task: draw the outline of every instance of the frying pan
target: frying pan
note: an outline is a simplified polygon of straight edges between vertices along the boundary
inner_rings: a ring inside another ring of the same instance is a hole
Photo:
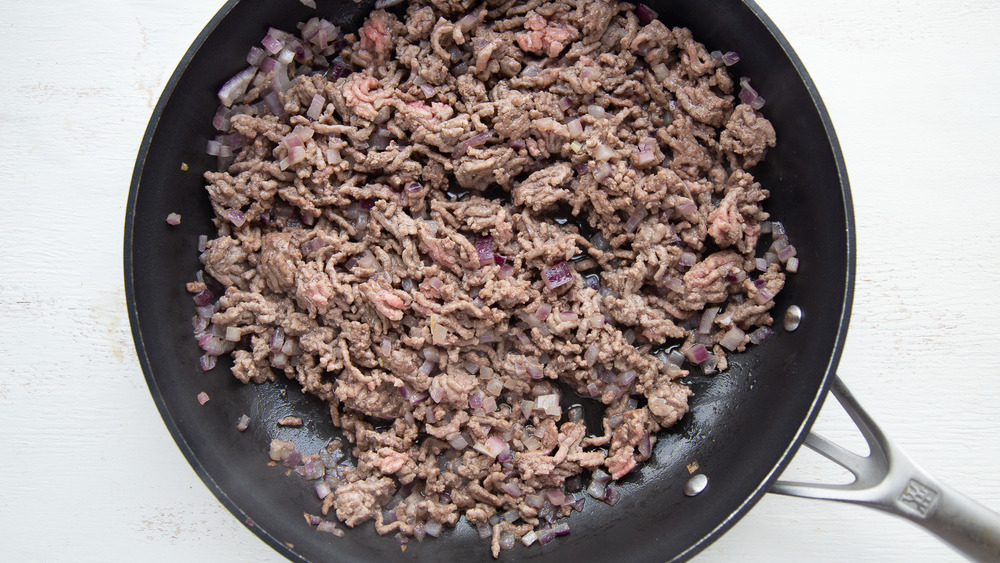
[[[734,50],[742,56],[733,73],[750,77],[768,101],[764,111],[778,132],[779,144],[753,173],[773,193],[767,209],[784,223],[803,265],[777,298],[776,314],[795,304],[805,312],[799,330],[783,332],[742,355],[732,357],[730,370],[716,377],[689,377],[694,394],[689,415],[662,435],[650,460],[623,480],[621,501],[614,508],[595,502],[569,520],[573,533],[545,546],[518,547],[502,556],[526,560],[683,560],[694,556],[738,521],[766,491],[867,504],[923,524],[972,559],[1000,560],[1000,518],[922,472],[880,432],[834,374],[847,331],[853,288],[855,256],[854,228],[848,179],[833,127],[811,80],[783,36],[754,3],[734,0],[649,2],[667,24],[686,26],[711,49]],[[127,206],[124,250],[126,297],[137,354],[152,395],[171,434],[199,476],[227,508],[268,544],[290,559],[305,561],[395,560],[400,556],[400,544],[363,525],[341,538],[316,532],[302,520],[302,511],[315,512],[318,505],[310,484],[266,463],[267,444],[275,437],[294,440],[303,452],[313,453],[337,435],[321,402],[304,395],[285,379],[258,386],[242,386],[229,374],[227,361],[203,375],[197,367],[200,352],[190,336],[193,303],[183,286],[198,268],[197,237],[212,230],[211,213],[200,174],[216,165],[204,152],[221,83],[245,66],[245,52],[273,26],[288,29],[317,13],[296,1],[232,0],[219,11],[183,58],[155,108],[137,158]],[[808,432],[830,390],[860,427],[873,452],[862,459]],[[849,469],[858,478],[848,487],[778,482],[778,477],[803,442]],[[415,560],[490,560],[487,546],[468,525],[462,524],[435,540],[408,543],[405,557]],[[357,28],[374,2],[318,2],[318,13],[345,29]],[[256,423],[242,435],[233,426],[242,413],[262,422],[295,413],[307,422],[297,430]],[[695,497],[685,495],[691,461],[710,479],[708,487]],[[173,228],[163,221],[169,212],[181,213],[184,222]],[[204,407],[194,399],[201,390],[212,398]]]

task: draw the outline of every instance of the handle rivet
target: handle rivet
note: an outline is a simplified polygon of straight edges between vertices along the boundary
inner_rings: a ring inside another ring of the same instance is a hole
[[[708,477],[700,473],[692,476],[687,482],[684,491],[685,495],[692,497],[697,495],[704,491],[708,484]]]
[[[790,305],[784,314],[783,325],[786,331],[795,331],[799,326],[801,322],[803,314],[801,308],[795,305]]]

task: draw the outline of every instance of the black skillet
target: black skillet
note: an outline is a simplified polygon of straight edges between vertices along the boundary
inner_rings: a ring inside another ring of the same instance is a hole
[[[691,412],[659,440],[652,459],[623,480],[623,499],[613,508],[594,501],[569,521],[573,533],[545,546],[517,547],[501,557],[520,560],[657,561],[689,559],[719,537],[775,485],[777,477],[803,443],[831,385],[873,441],[873,457],[854,465],[859,493],[778,483],[776,492],[860,502],[892,511],[894,494],[904,516],[938,524],[937,533],[981,560],[999,557],[997,515],[958,502],[930,477],[906,480],[878,498],[864,492],[883,486],[875,471],[903,459],[855,405],[834,375],[849,323],[855,264],[854,224],[847,175],[834,130],[815,87],[785,39],[755,3],[735,0],[671,0],[649,3],[668,26],[687,26],[710,50],[737,51],[742,58],[731,71],[749,78],[767,100],[764,113],[774,124],[780,142],[753,174],[772,194],[767,210],[784,222],[803,266],[777,298],[777,316],[793,303],[805,311],[801,329],[783,332],[731,361],[730,370],[714,378],[692,377]],[[372,7],[372,1],[319,1],[316,12],[293,0],[231,0],[213,18],[180,62],[156,106],[138,154],[127,207],[124,253],[127,303],[138,356],[153,397],[170,432],[197,473],[230,511],[276,550],[294,561],[370,561],[399,559],[399,542],[376,534],[370,524],[349,531],[343,539],[316,531],[303,520],[302,511],[317,512],[318,503],[310,485],[279,467],[267,467],[267,445],[273,437],[293,439],[306,454],[317,450],[336,434],[323,405],[284,380],[259,386],[241,386],[229,373],[226,361],[204,375],[197,366],[200,352],[190,336],[193,302],[183,288],[198,268],[197,236],[211,231],[211,213],[200,174],[216,164],[205,152],[220,85],[245,65],[245,52],[265,35],[269,26],[294,30],[296,23],[317,14],[348,30],[358,27]],[[404,558],[417,561],[490,560],[488,546],[465,523],[435,539],[408,543]],[[707,489],[692,498],[685,495],[689,464],[694,461],[710,480]],[[308,421],[302,429],[284,429],[262,422],[295,413]],[[809,445],[849,466],[853,462],[814,436]],[[258,421],[240,435],[233,426],[243,413]],[[182,214],[182,224],[169,227],[164,220],[171,211]],[[204,407],[195,398],[202,390],[212,398]],[[963,517],[974,522],[955,527]]]

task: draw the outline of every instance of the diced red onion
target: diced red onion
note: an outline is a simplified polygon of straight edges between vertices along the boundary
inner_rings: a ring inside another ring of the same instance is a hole
[[[563,491],[556,489],[548,489],[545,491],[545,495],[551,504],[555,506],[562,506],[568,503],[568,499]]]
[[[697,261],[697,257],[694,253],[685,251],[680,256],[678,264],[686,269],[691,267],[695,265]]]
[[[525,534],[521,537],[521,541],[524,546],[530,546],[538,540],[538,536],[535,530],[531,530]]]
[[[584,132],[582,124],[577,117],[569,120],[566,124],[570,137],[575,138],[579,138]]]
[[[199,366],[202,371],[209,371],[215,367],[217,363],[217,355],[211,355],[206,353],[199,357]]]
[[[210,318],[218,309],[218,305],[211,303],[203,306],[196,307],[196,311],[199,317]]]
[[[339,79],[344,78],[352,74],[352,71],[348,65],[339,57],[330,62],[330,66],[326,73],[326,77],[332,82],[335,82]]]
[[[636,7],[635,13],[641,25],[647,25],[658,18],[658,14],[645,4],[639,3]]]
[[[592,366],[596,363],[600,350],[599,344],[596,340],[590,344],[584,355],[584,358],[588,366]]]
[[[271,362],[273,366],[279,369],[285,369],[287,366],[287,356],[283,353],[277,353],[271,358]]]
[[[676,205],[677,211],[682,215],[686,217],[690,217],[698,212],[698,208],[697,204],[690,200],[685,198],[680,200]]]
[[[556,536],[556,532],[551,528],[547,528],[549,529],[541,530],[538,536],[538,541],[540,545],[544,545],[554,540]]]
[[[325,481],[322,481],[315,486],[315,491],[317,496],[320,500],[324,499],[328,496],[333,492],[329,484]]]
[[[218,92],[218,97],[220,101],[224,106],[229,107],[239,98],[243,95],[256,74],[258,68],[250,66],[236,74],[226,82]]]
[[[280,352],[282,347],[284,343],[284,333],[282,327],[277,327],[273,333],[269,341],[269,349],[271,353],[275,354]]]
[[[453,449],[457,450],[461,450],[468,447],[469,443],[465,438],[460,432],[455,432],[445,437]]]
[[[624,230],[629,233],[632,233],[643,219],[649,215],[648,211],[643,207],[638,207],[632,214],[624,225]]]
[[[573,275],[570,267],[565,261],[544,270],[543,274],[546,284],[551,289],[555,289],[573,281]]]
[[[796,255],[796,248],[792,245],[788,244],[777,252],[777,256],[779,261],[783,262],[787,262],[788,260]]]
[[[761,305],[765,304],[774,298],[774,294],[766,288],[761,288],[753,298],[755,302]]]
[[[728,283],[735,284],[742,283],[746,278],[746,271],[740,270],[735,273],[727,273],[725,278]]]
[[[274,72],[273,71],[277,64],[277,60],[270,56],[266,56],[260,63],[260,71],[266,73]]]
[[[773,335],[773,331],[770,327],[762,326],[750,333],[749,338],[750,342],[757,345],[763,342]]]
[[[559,394],[549,394],[547,395],[541,395],[535,399],[534,409],[545,412],[555,407],[559,407]]]
[[[291,52],[284,50],[278,59],[272,71],[272,87],[276,93],[283,94],[291,87],[291,82],[288,77],[287,61],[283,62],[282,58],[288,58],[285,54]]]
[[[499,254],[494,253],[494,263],[499,266],[504,266],[507,260],[508,259],[504,256]]]
[[[483,398],[483,412],[488,414],[497,411],[497,404],[495,398],[490,396],[488,396]]]
[[[478,409],[482,408],[483,404],[483,397],[478,393],[470,393],[468,400],[470,409]]]
[[[376,0],[374,7],[374,9],[383,9],[395,6],[403,2],[403,0]]]
[[[514,456],[509,447],[500,452],[497,456],[497,461],[503,464],[508,463],[512,461]]]
[[[599,144],[595,147],[594,154],[594,158],[599,161],[607,161],[618,155],[614,150],[607,146],[603,144]]]
[[[735,64],[740,61],[740,56],[735,51],[729,51],[722,54],[720,58],[723,63],[727,66],[731,66]]]
[[[207,249],[208,241],[208,236],[203,234],[204,235],[199,235],[197,248],[199,252],[203,252]]]
[[[232,342],[238,342],[242,337],[242,332],[240,328],[234,326],[230,326],[226,328],[225,340]]]
[[[288,468],[294,468],[302,462],[303,457],[301,453],[297,450],[293,449],[283,461],[283,465]]]
[[[723,337],[719,343],[725,348],[731,351],[735,351],[743,341],[745,334],[739,327],[732,327]]]
[[[708,359],[709,354],[704,344],[696,344],[688,349],[685,354],[690,361],[695,364],[699,364]]]
[[[282,103],[278,93],[273,90],[269,90],[266,94],[263,95],[263,100],[271,112],[280,119],[284,119],[285,115],[284,106]]]
[[[203,405],[207,403],[210,399],[208,395],[208,394],[203,391],[197,395],[197,399],[200,404]]]
[[[483,266],[496,263],[495,262],[492,246],[492,236],[484,236],[477,239],[475,243],[475,247],[478,255],[480,266]]]
[[[743,77],[739,81],[741,88],[739,95],[740,100],[754,109],[759,110],[764,106],[765,102],[764,98],[760,96],[756,90],[751,87],[749,78]]]
[[[245,415],[241,415],[237,422],[236,429],[241,432],[245,431],[249,427],[250,419],[247,415],[243,414]]]
[[[558,316],[560,322],[572,322],[576,321],[580,318],[577,313],[572,311],[561,311]]]
[[[204,334],[198,341],[199,346],[207,355],[218,356],[226,352],[225,341],[219,336],[212,334]]]
[[[611,482],[611,476],[607,472],[600,468],[595,468],[592,472],[591,476],[593,480],[597,482],[602,485],[606,485]]]
[[[656,161],[656,155],[654,149],[650,148],[651,149],[645,149],[639,150],[636,154],[636,158],[635,162],[637,166],[643,167],[653,163]]]
[[[601,106],[594,104],[590,104],[587,109],[588,113],[595,119],[601,119],[605,118],[606,114],[605,109]]]
[[[712,325],[719,311],[718,307],[708,307],[704,312],[701,318],[697,331],[702,334],[707,334],[711,331]]]
[[[543,495],[539,494],[530,494],[525,496],[525,504],[529,506],[534,508],[539,509],[544,505],[545,499]]]
[[[498,545],[501,550],[509,550],[513,548],[519,538],[518,536],[510,532],[504,531],[506,532],[502,532],[498,540]]]
[[[605,490],[605,494],[602,500],[610,506],[614,506],[618,502],[620,498],[620,494],[617,489],[614,485],[608,485]]]
[[[344,537],[345,535],[344,530],[340,529],[335,523],[328,520],[324,520],[317,525],[316,530],[329,533],[337,537]]]
[[[218,156],[220,152],[221,146],[220,142],[216,139],[212,139],[207,141],[206,146],[206,153],[212,156]]]
[[[315,120],[319,119],[322,113],[325,103],[324,97],[315,93],[308,108],[306,114],[310,119]]]
[[[494,435],[487,439],[486,443],[476,443],[473,448],[483,454],[494,458],[507,448],[507,444],[502,437]]]
[[[246,219],[245,215],[241,211],[233,209],[226,210],[226,217],[234,226],[239,227],[245,223]]]
[[[799,266],[799,259],[794,256],[789,258],[786,264],[786,271],[792,273],[797,273]]]
[[[652,451],[652,445],[649,433],[645,432],[637,445],[637,450],[640,455],[647,457],[651,455]]]
[[[605,486],[596,480],[592,480],[585,491],[592,497],[599,500],[603,501],[606,493]]]
[[[435,537],[439,537],[443,530],[443,526],[440,522],[434,521],[430,521],[425,524],[425,531],[428,536]],[[403,0],[388,0],[391,1],[396,1],[396,3]]]
[[[594,168],[593,174],[596,180],[599,182],[609,177],[612,173],[612,169],[609,163],[602,160],[603,161],[598,161]]]
[[[277,54],[284,46],[286,33],[280,30],[274,28],[270,28],[267,35],[263,38],[261,42],[265,49],[271,54]]]
[[[208,305],[212,301],[214,296],[210,290],[206,288],[192,297],[197,306],[203,306]]]
[[[508,146],[512,149],[516,151],[524,149],[526,146],[525,140],[519,138],[517,139],[513,139],[508,142]]]
[[[256,46],[252,46],[249,50],[246,59],[248,63],[253,66],[259,66],[266,54],[263,50]]]
[[[628,370],[621,373],[618,377],[618,381],[619,385],[623,388],[628,388],[635,380],[637,376],[636,372],[633,370]]]

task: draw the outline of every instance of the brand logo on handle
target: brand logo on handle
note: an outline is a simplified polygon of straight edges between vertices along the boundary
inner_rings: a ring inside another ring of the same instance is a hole
[[[933,507],[939,495],[938,492],[923,484],[915,480],[911,480],[896,503],[905,510],[914,514],[922,518],[926,516]]]

